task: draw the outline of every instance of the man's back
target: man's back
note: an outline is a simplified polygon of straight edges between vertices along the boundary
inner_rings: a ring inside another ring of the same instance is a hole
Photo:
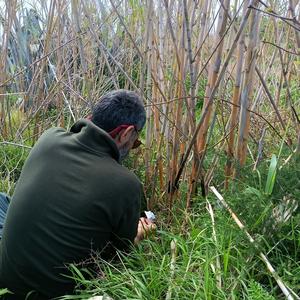
[[[0,281],[2,285],[17,293],[24,295],[31,290],[36,290],[49,298],[72,291],[74,286],[73,281],[63,275],[71,275],[63,264],[77,263],[89,257],[93,250],[101,250],[106,246],[108,241],[114,242],[116,247],[120,248],[124,245],[116,236],[133,241],[137,228],[142,190],[141,185],[137,178],[117,162],[119,153],[117,148],[112,139],[103,131],[89,121],[81,120],[74,125],[70,133],[58,128],[48,130],[40,139],[32,151],[23,169],[9,208],[0,246]]]

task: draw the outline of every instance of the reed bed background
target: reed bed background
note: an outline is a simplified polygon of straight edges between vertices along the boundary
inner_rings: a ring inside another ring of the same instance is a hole
[[[238,176],[238,170],[244,166],[250,157],[256,168],[265,150],[268,158],[268,143],[285,143],[292,151],[299,148],[299,54],[300,40],[299,1],[186,1],[54,1],[6,1],[1,4],[1,58],[0,89],[1,109],[0,120],[2,141],[32,145],[43,131],[53,125],[67,127],[76,120],[87,115],[95,102],[108,90],[122,88],[136,90],[144,99],[147,112],[147,120],[144,139],[143,157],[145,168],[145,188],[147,193],[151,194],[150,205],[156,201],[156,196],[165,193],[171,206],[180,182],[188,185],[187,206],[195,193],[197,184],[201,181],[202,193],[206,194],[207,188],[213,177],[215,167],[224,168],[224,183],[227,188],[231,178]],[[226,162],[219,162],[220,153],[226,153]],[[206,165],[208,149],[213,158]]]
[[[224,168],[224,183],[227,188],[231,178],[238,176],[238,170],[245,165],[250,155],[256,167],[269,143],[284,143],[292,150],[299,149],[299,44],[300,40],[299,1],[181,1],[54,1],[6,1],[1,4],[1,58],[0,89],[1,109],[0,120],[2,141],[28,145],[32,145],[43,131],[53,125],[67,127],[76,120],[87,115],[95,102],[108,90],[122,88],[136,90],[144,99],[147,111],[147,120],[144,138],[143,158],[145,167],[145,190],[151,195],[150,206],[157,200],[155,195],[166,195],[171,206],[180,182],[188,186],[187,207],[196,190],[197,183],[201,182],[203,195],[207,192],[207,188],[213,177],[215,167]],[[207,151],[215,155],[206,165]],[[220,153],[226,153],[226,161],[219,162]]]
[[[22,165],[30,149],[45,129],[54,126],[70,127],[75,120],[87,116],[94,105],[103,94],[110,90],[123,88],[137,91],[143,97],[147,114],[146,126],[142,134],[144,144],[130,160],[130,167],[136,170],[144,183],[148,207],[170,212],[175,204],[180,203],[187,213],[199,195],[207,197],[210,185],[214,185],[225,193],[234,191],[252,176],[257,176],[260,188],[262,184],[261,164],[267,169],[273,153],[277,155],[272,159],[264,195],[272,195],[276,173],[300,156],[300,3],[296,0],[185,0],[179,1],[133,0],[127,1],[105,0],[61,0],[37,1],[7,0],[0,2],[0,97],[1,190],[12,192]],[[281,189],[282,197],[297,199],[300,194],[297,166],[291,175],[293,191]],[[246,212],[243,217],[247,220],[247,193],[235,196],[239,203],[235,207],[243,214],[243,204]],[[188,226],[193,215],[192,210],[180,226],[181,233]],[[258,203],[254,210],[264,209],[257,198]],[[289,216],[296,211],[297,204],[289,212]],[[252,197],[259,189],[251,189]],[[295,191],[293,197],[287,195]]]

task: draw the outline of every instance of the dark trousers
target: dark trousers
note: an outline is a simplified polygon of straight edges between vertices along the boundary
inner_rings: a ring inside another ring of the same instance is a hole
[[[0,238],[1,240],[3,228],[5,220],[8,207],[10,202],[10,198],[5,194],[4,193],[0,193]]]
[[[2,193],[0,193],[0,240],[1,240],[3,229],[4,224],[8,207],[9,207],[10,199],[6,194]],[[24,296],[18,296],[15,294],[6,294],[1,296],[0,295],[1,300],[22,300],[26,298]],[[31,295],[27,297],[26,299],[31,300],[44,300],[47,299],[42,296],[35,293],[32,293]],[[0,290],[5,287],[0,283]]]

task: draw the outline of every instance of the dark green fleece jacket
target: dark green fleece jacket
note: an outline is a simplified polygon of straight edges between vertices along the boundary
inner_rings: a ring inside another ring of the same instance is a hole
[[[38,291],[41,295],[36,299],[50,298],[70,292],[74,287],[74,281],[64,275],[71,275],[66,267],[71,263],[78,263],[89,258],[93,251],[102,251],[110,241],[117,248],[126,248],[136,235],[140,209],[140,202],[142,195],[142,185],[135,175],[119,163],[119,152],[115,143],[108,134],[87,120],[80,120],[73,126],[69,132],[61,128],[53,128],[46,131],[40,138],[32,150],[24,166],[9,208],[0,245],[0,287],[6,287],[18,294],[23,295],[32,290]]]

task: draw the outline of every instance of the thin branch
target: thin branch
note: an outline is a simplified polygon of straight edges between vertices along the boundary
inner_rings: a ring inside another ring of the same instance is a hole
[[[292,18],[284,17],[277,14],[273,12],[271,12],[265,11],[251,5],[250,4],[249,8],[256,10],[263,13],[280,19],[288,25],[294,28],[295,30],[300,31],[300,27],[298,27],[294,25],[287,21],[291,21],[297,25],[300,26],[300,24],[296,19]]]
[[[265,81],[264,80],[262,75],[257,67],[255,67],[255,70],[257,74],[258,75],[261,82],[270,101],[272,106],[273,106],[275,112],[282,126],[283,130],[285,130],[285,125],[283,121],[279,111],[275,103],[267,86]]]
[[[2,141],[4,142],[0,142],[0,144],[7,145],[11,145],[27,149],[32,149],[32,147],[25,145],[12,142]]]
[[[262,43],[273,45],[275,47],[281,50],[283,50],[283,51],[293,55],[300,56],[300,53],[293,52],[283,48],[276,44],[265,40],[263,40]]]

